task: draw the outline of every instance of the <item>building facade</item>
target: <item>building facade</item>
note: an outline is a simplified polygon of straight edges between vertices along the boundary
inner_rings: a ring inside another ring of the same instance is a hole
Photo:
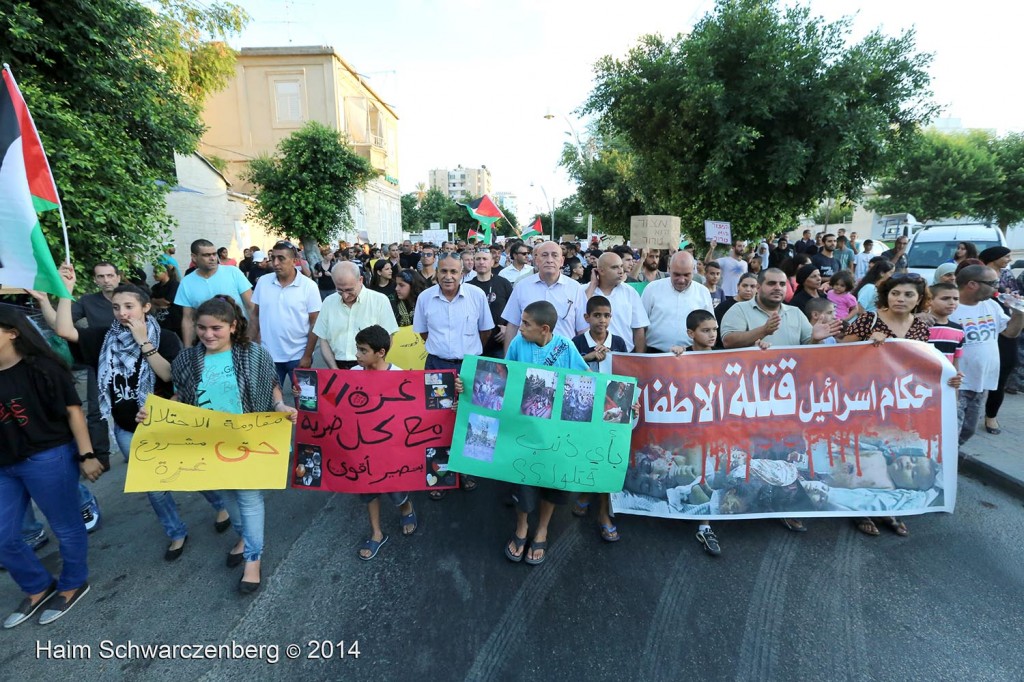
[[[454,200],[460,201],[467,198],[478,198],[485,194],[492,194],[492,182],[490,170],[485,165],[478,168],[463,168],[460,164],[455,170],[437,169],[430,171],[428,182],[429,189],[438,189]]]
[[[329,46],[297,47],[243,48],[238,55],[234,77],[225,89],[208,97],[203,116],[207,129],[200,146],[200,152],[206,157],[218,157],[228,163],[224,174],[237,192],[248,193],[253,189],[242,177],[249,161],[261,155],[273,154],[280,142],[310,121],[317,121],[346,135],[351,148],[370,162],[378,174],[359,195],[351,210],[354,227],[345,231],[339,229],[338,238],[353,241],[358,238],[375,243],[401,240],[401,213],[398,177],[398,153],[397,114],[370,87],[356,71]]]

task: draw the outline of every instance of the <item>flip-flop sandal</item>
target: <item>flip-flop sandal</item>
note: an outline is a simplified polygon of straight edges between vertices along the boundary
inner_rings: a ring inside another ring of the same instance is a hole
[[[571,512],[573,516],[581,518],[586,516],[589,506],[589,502],[582,502],[578,500],[575,502]]]
[[[904,523],[892,516],[887,522],[887,524],[894,533],[901,537],[906,537],[909,535],[909,531]]]
[[[530,544],[529,550],[543,550],[543,554],[540,559],[532,559],[528,556],[526,556],[527,552],[524,551],[525,563],[532,566],[536,566],[541,564],[547,559],[547,541],[543,541],[539,542],[535,541]]]
[[[406,515],[401,516],[402,535],[406,536],[410,536],[415,533],[418,527],[416,512],[414,510]],[[405,526],[412,525],[412,531],[406,531]]]
[[[505,545],[504,551],[506,556],[510,561],[518,563],[518,562],[522,561],[525,553],[524,548],[527,540],[525,536],[521,538],[514,534]],[[518,552],[518,554],[514,554],[509,548],[509,543],[513,544]]]
[[[602,539],[606,542],[612,543],[621,540],[620,536],[615,525],[608,525],[600,524],[600,534]]]
[[[372,553],[368,556],[363,556],[361,553],[357,552],[357,556],[361,559],[366,561],[371,560],[376,557],[380,549],[388,540],[389,536],[385,534],[381,541],[377,542],[369,538],[359,550],[368,550]]]
[[[447,494],[447,490],[431,490],[428,494],[429,499],[436,501],[442,500]]]
[[[465,476],[462,476],[460,483],[460,489],[464,491],[469,492],[476,490],[478,486],[477,482],[475,480]]]
[[[880,534],[876,525],[871,519],[861,519],[854,522],[855,527],[861,532],[867,535],[874,537]]]

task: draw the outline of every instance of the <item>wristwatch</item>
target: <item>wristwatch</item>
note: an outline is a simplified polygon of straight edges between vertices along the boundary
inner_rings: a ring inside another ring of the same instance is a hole
[[[75,455],[75,460],[80,463],[81,463],[89,459],[97,459],[97,455],[93,452],[87,452],[87,453]]]

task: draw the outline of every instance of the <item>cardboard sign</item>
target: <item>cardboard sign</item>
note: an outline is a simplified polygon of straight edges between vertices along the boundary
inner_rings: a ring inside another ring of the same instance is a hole
[[[727,222],[706,220],[704,224],[705,228],[705,237],[708,242],[714,241],[718,244],[732,244],[731,229],[731,224]]]
[[[671,249],[676,248],[680,240],[681,232],[681,222],[679,217],[659,215],[647,215],[645,216],[632,216],[630,224],[630,245],[636,249],[644,248]]]
[[[437,229],[433,228],[428,230],[424,230],[422,236],[423,243],[429,243],[439,247],[444,242],[448,240],[448,232],[440,228],[440,223],[432,223],[432,226],[436,225]]]
[[[289,456],[292,426],[284,413],[263,413],[233,414],[200,408],[150,395],[146,401],[147,420],[139,425],[132,440],[124,492],[221,490],[228,489],[279,489],[285,487]]]

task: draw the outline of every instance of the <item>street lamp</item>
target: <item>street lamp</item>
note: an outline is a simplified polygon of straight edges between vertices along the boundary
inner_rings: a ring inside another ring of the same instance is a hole
[[[551,241],[557,241],[555,235],[555,211],[553,201],[549,200],[548,196],[545,189],[542,185],[539,185],[550,211],[551,221]],[[529,186],[533,187],[535,183],[531,182]]]
[[[591,160],[589,154],[585,154],[578,135],[568,116],[562,115],[563,119],[569,127],[573,139],[576,152],[582,164],[584,165]],[[592,214],[588,212],[587,226],[587,248],[589,248],[593,236],[592,221]],[[544,115],[544,120],[553,120],[556,115],[549,110]],[[554,211],[552,209],[552,226],[554,226]],[[554,227],[552,227],[552,231],[554,234]],[[565,132],[568,136],[570,132]]]

